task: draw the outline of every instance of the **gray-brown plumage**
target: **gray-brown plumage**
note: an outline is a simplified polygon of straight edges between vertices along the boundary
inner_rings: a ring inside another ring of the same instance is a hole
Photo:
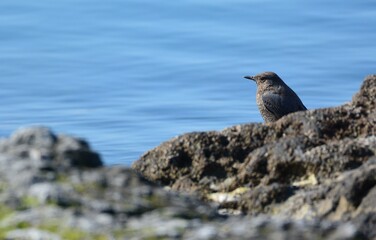
[[[290,113],[298,111],[307,110],[300,99],[294,91],[286,85],[283,81],[278,75],[273,72],[264,72],[254,76],[245,76],[245,78],[255,81],[257,85],[257,89],[256,100],[259,110],[265,122],[273,122],[286,115]]]

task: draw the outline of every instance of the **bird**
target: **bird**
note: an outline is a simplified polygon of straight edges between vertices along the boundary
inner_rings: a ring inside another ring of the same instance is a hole
[[[265,72],[252,76],[245,76],[244,78],[255,81],[257,86],[256,101],[260,112],[263,118],[266,123],[273,122],[290,113],[307,110],[307,109],[298,96],[276,73],[272,72]]]

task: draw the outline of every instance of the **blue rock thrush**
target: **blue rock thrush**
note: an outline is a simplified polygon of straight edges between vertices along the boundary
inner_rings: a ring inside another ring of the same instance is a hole
[[[293,112],[307,110],[307,109],[294,91],[284,83],[282,79],[274,72],[265,72],[252,76],[245,76],[245,78],[255,81],[257,85],[257,89],[256,100],[259,110],[265,122],[273,122],[286,115]]]

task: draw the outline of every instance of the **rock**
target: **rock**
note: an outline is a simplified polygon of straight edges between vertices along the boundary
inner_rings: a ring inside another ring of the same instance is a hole
[[[100,167],[103,165],[101,160],[99,154],[90,150],[89,144],[84,140],[71,137],[70,136],[60,135],[57,142],[55,149],[55,154],[56,160],[67,166],[92,168]]]
[[[349,224],[337,224],[332,222],[320,221],[309,221],[299,220],[299,221],[283,218],[273,218],[263,215],[251,218],[247,217],[232,217],[223,222],[213,222],[205,224],[199,228],[191,230],[184,234],[183,239],[196,239],[200,240],[213,239],[268,239],[272,240],[279,239],[300,239],[304,240],[313,239],[325,239],[329,240],[350,239],[366,239],[363,235],[359,233],[353,225]]]
[[[133,164],[133,168],[148,179],[178,191],[195,193],[207,200],[216,201],[220,208],[226,212],[240,212],[256,216],[263,214],[288,217],[297,220],[304,219],[333,221],[359,227],[366,236],[372,238],[376,237],[374,229],[376,225],[375,218],[375,182],[376,128],[376,75],[370,75],[364,81],[360,90],[353,98],[351,102],[338,107],[306,111],[290,114],[273,123],[263,124],[254,123],[235,126],[219,131],[188,133],[172,139],[149,151]],[[250,189],[239,194],[234,195],[235,189]]]
[[[74,190],[72,186],[59,184],[50,182],[44,182],[40,183],[36,183],[30,186],[28,190],[27,196],[28,196],[36,201],[40,204],[44,204],[53,203],[63,207],[72,205],[79,204],[79,198]]]
[[[139,239],[144,228],[148,228],[150,232],[162,237],[180,237],[193,222],[201,222],[213,220],[218,217],[222,220],[217,213],[216,209],[194,197],[167,191],[145,179],[130,169],[118,166],[108,167],[103,167],[98,154],[92,151],[86,141],[68,136],[54,134],[51,130],[41,127],[35,128],[24,128],[17,131],[8,139],[1,139],[0,147],[0,238],[15,239],[94,239],[133,238]],[[166,222],[162,229],[161,222]]]
[[[54,234],[48,232],[33,228],[30,228],[26,229],[20,229],[11,231],[6,235],[6,239],[9,240],[59,240],[61,239],[58,235]]]
[[[34,167],[37,167],[42,170],[44,169],[51,170],[64,170],[64,168],[78,167],[91,168],[101,167],[103,164],[98,153],[91,150],[89,145],[85,140],[63,135],[57,137],[50,129],[43,127],[30,127],[28,128],[21,128],[14,133],[12,135],[9,140],[3,139],[0,142],[0,152],[15,157],[22,159],[30,159],[34,161],[32,163],[28,162]],[[52,165],[55,169],[50,169]]]

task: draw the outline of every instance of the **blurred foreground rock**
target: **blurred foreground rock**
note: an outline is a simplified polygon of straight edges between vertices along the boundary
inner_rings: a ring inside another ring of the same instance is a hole
[[[296,221],[284,218],[271,218],[265,215],[256,218],[244,217],[226,217],[219,215],[216,208],[194,197],[168,191],[146,180],[131,169],[119,166],[103,167],[99,155],[91,150],[86,141],[68,136],[57,136],[47,128],[37,127],[20,129],[9,138],[0,140],[0,239],[31,239],[35,240],[96,239],[238,239],[275,239],[275,235],[285,239],[310,239],[314,238],[343,239],[354,239],[362,236],[354,226],[328,222],[314,221],[310,222]]]
[[[196,132],[179,136],[146,153],[133,164],[133,168],[152,181],[179,191],[193,193],[208,201],[218,203],[219,212],[229,214],[237,213],[248,215],[253,222],[265,215],[272,219],[266,223],[273,224],[276,219],[287,218],[299,225],[304,233],[310,232],[313,225],[318,224],[312,234],[318,234],[325,239],[345,239],[345,236],[330,237],[324,234],[327,230],[340,228],[341,233],[352,232],[347,237],[352,238],[358,230],[365,238],[376,239],[376,79],[376,75],[371,75],[365,79],[360,90],[350,103],[338,107],[299,112],[288,115],[274,123],[266,124],[248,124],[231,127],[219,132]],[[293,226],[292,235],[280,239],[303,239],[295,224],[287,224]],[[238,229],[243,223],[235,223],[232,228]],[[290,230],[280,230],[278,235]],[[245,224],[251,229],[252,223]],[[318,237],[310,235],[308,239]],[[223,229],[215,229],[219,232]]]

